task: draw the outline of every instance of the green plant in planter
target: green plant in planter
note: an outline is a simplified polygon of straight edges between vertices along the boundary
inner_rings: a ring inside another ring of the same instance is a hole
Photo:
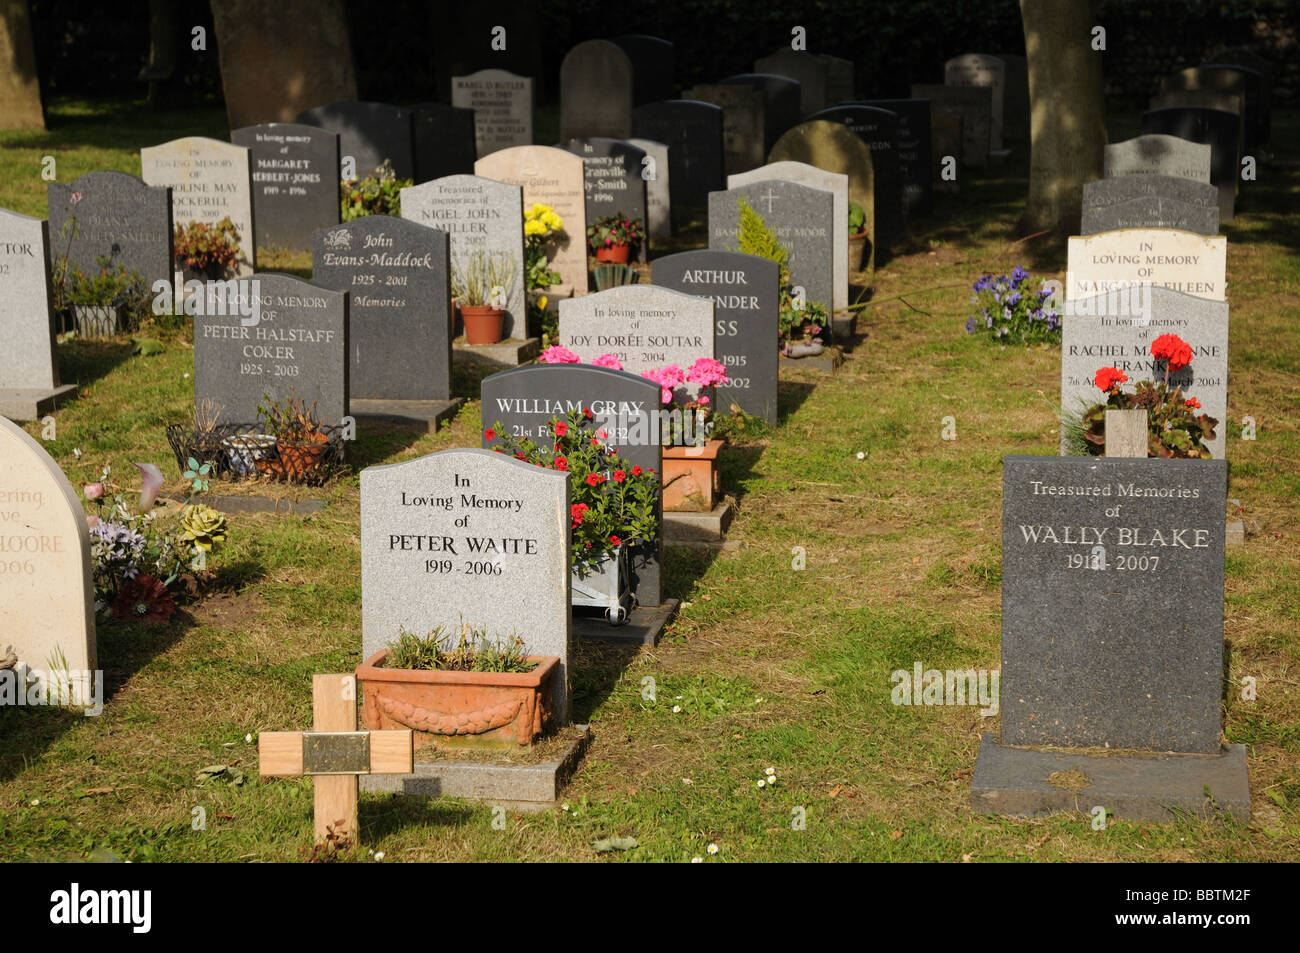
[[[850,201],[848,208],[848,233],[851,235],[858,235],[862,233],[866,230],[866,217],[863,208],[856,202]]]
[[[388,643],[385,668],[430,671],[435,670],[477,672],[526,673],[534,670],[538,663],[529,661],[524,640],[514,633],[503,639],[496,640],[489,637],[485,627],[475,627],[462,622],[455,646],[450,645],[451,633],[446,633],[440,625],[421,638],[400,626],[397,640]]]
[[[296,395],[296,390],[291,388],[289,396],[277,404],[269,394],[264,394],[258,408],[258,414],[263,419],[266,431],[279,441],[290,443],[311,442],[324,434],[316,414],[316,403],[308,408],[305,402]]]
[[[822,302],[806,302],[802,310],[796,306],[788,263],[791,250],[779,242],[776,234],[745,198],[738,199],[740,217],[738,235],[738,247],[733,250],[766,258],[777,263],[779,270],[779,343],[783,345],[802,342],[811,343],[823,337],[828,329],[830,321],[828,309]]]
[[[602,249],[620,245],[627,245],[632,250],[645,240],[646,234],[642,219],[631,219],[619,212],[614,215],[603,217],[588,225],[587,232],[588,247],[593,254]]]
[[[174,233],[174,257],[177,265],[212,280],[224,280],[235,274],[240,252],[239,243],[240,237],[231,219],[227,217],[213,225],[193,221],[183,225],[176,225]]]
[[[507,253],[478,250],[463,259],[453,259],[451,279],[452,297],[462,306],[488,306],[503,310],[508,303],[511,291],[516,279],[514,259]]]
[[[355,178],[340,181],[341,221],[345,222],[368,215],[381,214],[400,216],[400,190],[414,184],[413,179],[397,179],[390,160],[385,159],[371,176],[359,179]]]

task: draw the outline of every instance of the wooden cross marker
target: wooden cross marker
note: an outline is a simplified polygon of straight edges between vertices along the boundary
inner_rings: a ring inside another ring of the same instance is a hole
[[[760,201],[766,200],[767,204],[767,211],[770,215],[773,210],[772,206],[777,197],[770,186],[767,194],[760,197]]]
[[[260,776],[314,776],[315,837],[318,843],[324,842],[329,830],[355,843],[358,831],[359,774],[410,774],[413,770],[413,734],[411,730],[357,731],[355,675],[318,674],[313,676],[313,732],[262,732],[258,738]]]

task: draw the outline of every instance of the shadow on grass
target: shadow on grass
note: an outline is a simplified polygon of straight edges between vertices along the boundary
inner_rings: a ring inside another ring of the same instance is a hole
[[[78,340],[66,341],[57,347],[57,357],[59,364],[60,380],[77,384],[80,388],[107,376],[117,367],[131,358],[134,346],[130,340]]]
[[[641,645],[578,639],[571,666],[572,694],[572,720],[579,725],[589,723],[592,716],[613,692],[624,672],[641,651]]]
[[[790,416],[794,414],[812,394],[817,386],[813,383],[793,380],[778,379],[778,426],[784,425]]]
[[[429,432],[426,426],[415,424],[406,424],[380,418],[368,418],[358,425],[357,438],[347,445],[347,461],[351,468],[358,473],[365,467],[386,462],[395,455],[411,447],[423,436]]]

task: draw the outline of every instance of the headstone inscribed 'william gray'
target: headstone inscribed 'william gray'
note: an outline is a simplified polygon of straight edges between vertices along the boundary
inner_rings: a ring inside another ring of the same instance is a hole
[[[1223,460],[1013,457],[1004,460],[1001,711],[1003,744],[1219,753],[1223,665],[1224,506],[1227,466]]]
[[[1211,150],[1210,180],[1219,190],[1220,222],[1232,221],[1240,168],[1239,161],[1240,117],[1234,113],[1202,108],[1179,108],[1150,111],[1142,115],[1141,130],[1144,135],[1157,134],[1173,136],[1190,141],[1209,145]]]
[[[779,331],[779,268],[776,263],[758,256],[710,249],[683,252],[659,258],[653,262],[653,283],[680,292],[709,298],[715,305],[714,357],[726,367],[729,383],[718,386],[716,394],[719,408],[725,413],[732,404],[774,426],[777,422],[778,339]]]
[[[722,187],[724,158],[723,145],[723,112],[721,108],[710,104],[684,100],[671,100],[642,106],[633,111],[633,128],[635,136],[664,142],[669,148],[671,202],[673,215],[682,215],[687,209],[705,206],[709,192]]]
[[[646,152],[626,141],[599,137],[570,139],[563,147],[583,159],[587,222],[592,223],[601,218],[619,215],[632,219],[639,219],[645,226],[647,218],[647,184],[644,178]],[[646,260],[648,242],[641,241],[638,250],[641,262]]]
[[[257,409],[265,394],[281,404],[292,391],[310,407],[315,403],[318,422],[336,427],[348,413],[347,293],[327,289],[286,274],[258,273],[260,314],[256,325],[244,325],[240,312],[252,312],[251,280],[230,295],[235,305],[230,314],[195,315],[195,404],[210,398],[219,408],[222,423],[251,424],[258,422]]]
[[[792,286],[804,288],[807,302],[818,302],[830,309],[835,294],[834,245],[832,237],[835,198],[831,192],[777,179],[771,179],[711,194],[709,201],[709,245],[711,249],[738,251],[739,201],[743,197],[776,234],[780,243],[790,249],[789,267]]]
[[[800,113],[803,118],[828,106],[827,92],[830,64],[818,55],[803,51],[781,49],[768,56],[755,60],[754,74],[773,74],[787,77],[800,83]]]
[[[524,640],[529,655],[558,656],[562,668],[555,678],[554,708],[560,725],[569,723],[569,657],[571,648],[569,542],[569,491],[567,474],[534,466],[485,449],[452,449],[396,464],[366,467],[361,474],[362,649],[367,658],[397,639],[400,628],[421,636],[440,626],[455,639],[463,624],[486,628],[487,638],[502,642],[516,635]]]
[[[297,118],[297,123],[331,129],[340,135],[340,148],[345,164],[350,156],[354,164],[355,178],[362,179],[369,177],[387,158],[397,178],[413,178],[415,173],[415,158],[411,109],[385,103],[373,102],[341,101],[303,111]]]
[[[899,117],[893,112],[886,109],[855,104],[846,104],[816,113],[812,118],[841,123],[861,139],[871,151],[874,177],[874,217],[880,247],[888,248],[900,241],[904,234],[904,191],[900,170],[899,143]]]
[[[55,255],[67,250],[69,262],[88,274],[98,270],[97,258],[111,258],[111,268],[120,264],[139,273],[148,287],[158,280],[172,281],[173,275],[173,225],[170,189],[150,187],[134,176],[114,171],[101,171],[84,174],[69,184],[51,183],[47,186],[49,229]]]
[[[1210,184],[1211,150],[1208,144],[1195,143],[1170,135],[1153,134],[1141,136],[1104,147],[1104,177],[1151,174],[1181,177]]]
[[[752,73],[731,76],[719,81],[723,85],[746,85],[763,93],[765,105],[763,150],[765,155],[786,131],[799,123],[802,118],[801,85],[798,80],[774,74]]]
[[[1061,365],[1061,407],[1074,416],[1105,399],[1093,380],[1098,369],[1115,366],[1129,377],[1122,388],[1131,394],[1139,380],[1164,381],[1165,367],[1152,359],[1149,350],[1152,340],[1164,334],[1175,334],[1193,348],[1191,364],[1169,375],[1169,382],[1179,386],[1185,399],[1195,398],[1201,404],[1201,412],[1218,420],[1215,439],[1208,444],[1214,459],[1223,459],[1226,450],[1229,307],[1226,301],[1210,301],[1160,287],[1140,286],[1106,295],[1089,296],[1066,301],[1062,319]]]
[[[211,226],[226,218],[231,220],[239,237],[240,252],[238,270],[241,275],[251,274],[256,257],[252,186],[249,148],[202,137],[187,137],[140,150],[143,180],[151,186],[165,186],[171,189],[173,220],[178,226],[197,221]]]
[[[1003,147],[1005,90],[1006,86],[1006,65],[1000,57],[971,53],[949,59],[945,64],[945,85],[959,87],[988,87],[991,91],[990,136],[989,148],[993,151],[1001,151]]]
[[[1158,175],[1129,175],[1102,179],[1084,184],[1081,235],[1126,228],[1171,228],[1211,236],[1218,233],[1218,191],[1211,185],[1178,177]]]
[[[631,114],[633,106],[633,70],[631,60],[617,45],[607,40],[595,39],[576,44],[564,57],[560,67],[561,140],[589,136],[625,139],[632,135]]]
[[[641,34],[629,34],[612,37],[611,41],[622,49],[632,63],[633,77],[633,107],[674,97],[675,49],[673,43],[657,37]]]
[[[960,159],[963,165],[973,168],[985,168],[988,164],[991,142],[992,88],[983,86],[972,86],[968,87],[927,84],[918,84],[911,87],[911,97],[931,100],[931,112],[951,113],[962,117],[963,143]]]
[[[452,77],[452,106],[474,110],[476,152],[478,159],[500,149],[533,144],[534,79],[498,69],[486,69],[464,76]]]
[[[898,138],[897,142],[899,173],[905,216],[929,216],[932,212],[932,121],[929,101],[920,99],[866,100],[862,104],[894,112],[898,119]]]
[[[439,103],[421,103],[411,107],[415,166],[414,178],[416,185],[450,175],[472,173],[476,159],[476,130],[473,110],[454,107]]]
[[[522,187],[524,209],[539,203],[552,207],[563,221],[562,237],[554,246],[550,267],[561,275],[561,283],[552,292],[562,296],[571,293],[582,295],[588,291],[584,170],[582,159],[562,149],[543,146],[522,146],[498,151],[477,161],[474,173],[478,176]]]
[[[761,165],[765,155],[765,125],[766,103],[761,90],[741,84],[726,83],[720,84],[698,85],[684,92],[684,98],[709,103],[723,108],[724,166],[727,174],[740,173]]]
[[[1212,300],[1225,300],[1226,280],[1226,237],[1206,237],[1195,233],[1161,228],[1123,230],[1087,236],[1071,236],[1068,241],[1067,299],[1096,294],[1136,283],[1146,282]]]
[[[322,287],[349,292],[349,400],[446,400],[450,398],[451,318],[447,232],[405,219],[373,214],[316,232],[313,241],[313,280]]]
[[[403,189],[400,195],[402,218],[444,231],[449,237],[452,268],[465,267],[477,252],[506,256],[514,268],[514,278],[507,290],[507,306],[502,325],[503,340],[522,336],[526,326],[522,191],[520,187],[470,175],[456,175]]]
[[[301,252],[310,250],[312,233],[317,229],[338,223],[340,217],[339,180],[339,135],[316,127],[285,123],[268,123],[235,130],[230,134],[232,143],[249,148],[252,166],[254,236],[257,247],[263,250],[274,247]]]
[[[626,141],[645,152],[650,162],[642,176],[645,180],[647,196],[648,234],[652,240],[671,237],[670,163],[668,146],[664,143],[649,139],[633,138]]]

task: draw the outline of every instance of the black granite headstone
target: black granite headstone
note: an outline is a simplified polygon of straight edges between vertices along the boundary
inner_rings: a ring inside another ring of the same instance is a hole
[[[809,120],[826,120],[841,123],[857,135],[871,149],[874,177],[875,219],[879,244],[887,248],[895,244],[904,236],[904,198],[899,159],[899,120],[897,114],[882,108],[851,104],[846,104],[824,110],[811,116]]]
[[[639,34],[629,34],[612,37],[612,42],[621,48],[631,62],[633,70],[633,106],[671,99],[675,96],[674,73],[675,48],[673,43],[654,36]]]
[[[631,219],[639,219],[648,232],[647,185],[643,176],[645,151],[623,140],[600,137],[572,138],[561,147],[581,157],[584,164],[585,205],[588,227],[601,218],[620,214]],[[649,240],[640,242],[639,255],[641,261],[646,261]]]
[[[1180,108],[1155,110],[1144,113],[1141,122],[1141,133],[1170,135],[1192,142],[1211,145],[1210,182],[1219,189],[1220,222],[1231,221],[1233,217],[1239,165],[1238,147],[1240,117],[1233,113],[1217,110],[1184,107]]]
[[[415,183],[419,184],[450,175],[473,174],[477,153],[474,109],[454,107],[439,103],[422,103],[411,107],[414,139]]]
[[[893,112],[898,118],[898,162],[905,214],[909,216],[929,216],[932,212],[932,126],[929,99],[892,99],[865,101],[861,105],[873,106]]]
[[[231,143],[250,148],[255,244],[259,251],[274,247],[300,252],[310,251],[312,233],[317,229],[338,223],[340,216],[339,180],[340,154],[338,134],[318,127],[285,123],[267,123],[242,128],[231,132]]]
[[[648,104],[634,109],[632,114],[633,136],[662,142],[669,146],[669,182],[672,213],[675,219],[693,208],[698,210],[707,203],[708,193],[724,188],[723,110],[719,106],[687,100],[671,100]]]
[[[415,160],[412,112],[409,108],[378,102],[343,101],[306,110],[297,117],[297,123],[334,130],[340,137],[340,152],[345,162],[349,156],[354,160],[356,178],[365,178],[373,174],[376,168],[388,159],[397,178],[414,178]]]
[[[114,268],[119,264],[139,273],[149,287],[157,280],[173,281],[173,224],[170,188],[148,186],[134,176],[113,170],[86,173],[69,184],[51,183],[47,186],[48,216],[52,259],[57,260],[67,253],[69,262],[88,274],[98,271],[97,257],[109,257]]]

